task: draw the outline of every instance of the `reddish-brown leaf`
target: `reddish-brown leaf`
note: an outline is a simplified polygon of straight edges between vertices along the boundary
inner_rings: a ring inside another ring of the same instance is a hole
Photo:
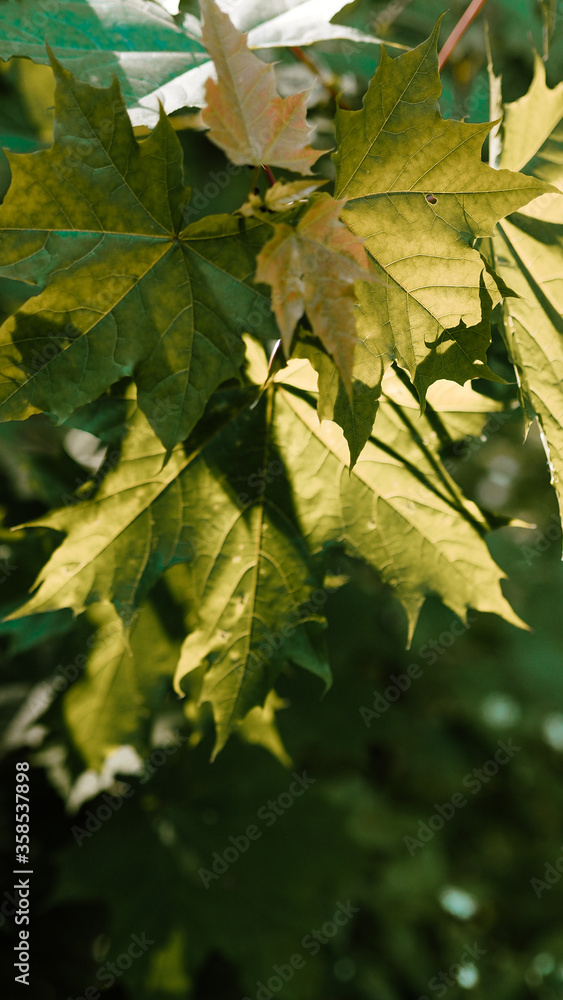
[[[202,114],[203,121],[209,128],[209,138],[222,149],[233,163],[278,166],[303,174],[310,174],[312,165],[322,153],[307,145],[311,133],[306,121],[307,91],[283,99],[276,92],[274,65],[264,63],[249,50],[245,35],[234,27],[227,14],[222,11],[213,0],[201,0],[200,5],[203,18],[202,40],[215,66],[218,81],[209,79],[206,84],[207,105]]]
[[[305,312],[314,332],[331,355],[350,394],[355,345],[357,340],[354,311],[355,307],[354,285],[356,281],[374,281],[364,244],[338,218],[346,200],[336,200],[323,193],[318,196],[304,214],[295,229],[284,223],[275,224],[273,237],[263,248],[257,258],[256,280],[271,285],[273,307],[281,334],[285,352],[289,356],[294,330]]]

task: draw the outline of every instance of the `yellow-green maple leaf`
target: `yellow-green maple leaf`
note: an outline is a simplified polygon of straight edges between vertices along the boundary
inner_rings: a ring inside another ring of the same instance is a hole
[[[494,243],[494,264],[500,275],[519,296],[505,300],[504,325],[507,347],[518,372],[523,406],[529,416],[537,414],[542,428],[544,444],[560,506],[563,511],[563,396],[561,387],[563,375],[563,192],[563,166],[563,82],[553,89],[547,88],[543,61],[537,57],[534,78],[527,95],[505,107],[500,165],[525,170],[557,186],[553,193],[536,199],[526,209],[507,218],[497,227]]]
[[[368,352],[388,365],[394,359],[410,373],[421,396],[432,382],[446,378],[462,384],[469,378],[486,375],[486,340],[473,332],[483,317],[483,289],[495,304],[501,296],[473,244],[476,237],[491,236],[495,223],[550,188],[543,181],[507,170],[494,170],[481,161],[481,146],[491,128],[491,123],[475,124],[442,119],[438,103],[441,87],[436,51],[439,23],[428,40],[409,52],[393,60],[384,51],[360,111],[337,111],[336,197],[349,199],[341,216],[355,234],[363,237],[382,283],[360,286],[358,332]],[[358,355],[364,364],[365,351]]]

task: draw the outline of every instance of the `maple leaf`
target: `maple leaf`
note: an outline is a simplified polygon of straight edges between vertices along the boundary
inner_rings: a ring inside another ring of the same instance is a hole
[[[215,66],[218,81],[210,79],[206,84],[207,105],[202,114],[202,120],[209,128],[208,137],[226,153],[233,163],[241,165],[246,164],[280,166],[304,174],[310,174],[312,165],[323,153],[306,145],[310,132],[306,119],[307,91],[283,99],[276,91],[274,67],[261,60],[250,51],[244,34],[234,27],[229,17],[218,6],[214,0],[201,0],[200,6],[203,14],[202,38]]]
[[[0,274],[36,285],[41,290],[0,327],[0,419],[21,419],[42,409],[62,420],[124,376],[133,375],[139,389],[139,403],[167,448],[185,437],[198,420],[212,391],[224,380],[239,377],[244,351],[241,335],[254,308],[266,337],[278,336],[267,295],[252,283],[256,252],[270,233],[267,225],[228,216],[209,216],[182,229],[182,211],[190,197],[183,185],[183,158],[180,144],[165,114],[147,140],[137,143],[116,84],[104,91],[78,82],[54,60],[57,81],[55,139],[52,149],[32,154],[9,154],[13,180],[0,210]]]
[[[258,5],[255,0],[217,0],[217,6],[227,13],[236,27],[248,34],[250,47],[260,48],[299,45],[309,45],[315,42],[327,40],[347,39],[364,43],[380,43],[381,39],[347,25],[330,23],[331,19],[347,5],[343,0],[266,0]]]
[[[36,0],[5,0],[0,5],[0,60],[22,55],[39,63],[48,63],[44,42],[49,43],[60,62],[82,80],[97,85],[109,86],[114,76],[118,79],[133,124],[153,127],[159,120],[159,104],[169,114],[185,106],[203,107],[205,103],[205,82],[213,72],[213,65],[201,42],[201,24],[193,15],[185,14],[180,22],[173,20],[166,11],[143,0],[43,0],[39,11]],[[366,44],[380,44],[380,39],[345,25],[330,23],[330,19],[345,5],[342,0],[273,0],[257,6],[254,0],[232,3],[224,0],[219,6],[228,12],[238,29],[249,32],[248,42],[251,49],[307,45],[329,39],[348,39]]]
[[[205,49],[189,21],[181,27],[161,8],[144,0],[112,0],[111,5],[104,0],[45,0],[39,10],[36,0],[12,0],[0,4],[0,58],[7,60],[14,56],[23,56],[39,63],[49,63],[44,43],[48,42],[62,65],[81,79],[94,85],[110,86],[114,77],[118,79],[126,105],[135,109],[132,114],[135,124],[156,124],[159,116],[158,100],[147,97],[154,92],[169,89],[173,91],[175,78],[201,63],[209,65]],[[180,99],[184,92],[177,89],[178,107],[190,102]],[[143,99],[151,104],[150,109],[137,107]]]
[[[304,313],[309,317],[313,331],[333,358],[349,392],[357,338],[355,328],[355,282],[374,280],[363,244],[338,218],[345,200],[337,201],[324,193],[317,196],[305,210],[295,229],[285,223],[274,224],[274,236],[262,249],[257,258],[256,280],[272,285],[272,304],[282,336],[285,353],[289,356],[295,327]]]
[[[505,410],[501,402],[474,390],[471,381],[461,385],[448,381],[437,381],[428,389],[426,419],[418,422],[419,407],[411,388],[394,370],[388,370],[382,380],[382,395],[385,402],[399,405],[402,412],[409,414],[409,420],[417,423],[419,437],[432,453],[436,450],[438,440],[441,447],[471,436],[480,437],[489,418],[498,425],[515,413],[512,409]],[[412,458],[412,446],[407,446],[407,455]]]
[[[506,298],[504,306],[504,331],[508,351],[517,369],[524,413],[529,419],[534,412],[538,417],[543,431],[542,436],[561,513],[563,508],[563,400],[561,387],[563,368],[563,193],[553,193],[542,196],[498,225],[493,243],[493,257],[495,269],[519,297]],[[563,192],[563,84],[547,88],[543,61],[536,56],[534,77],[528,93],[516,102],[505,105],[499,165],[530,172],[553,184]]]
[[[67,536],[37,577],[31,598],[9,617],[9,621],[70,606],[79,615],[92,604],[111,601],[129,628],[137,606],[167,568],[181,562],[186,566],[185,588],[191,600],[190,633],[184,645],[175,677],[180,692],[182,678],[203,663],[209,666],[201,692],[201,701],[211,701],[217,727],[217,750],[252,708],[263,703],[281,667],[290,660],[329,681],[330,675],[319,637],[322,605],[307,603],[320,580],[292,512],[287,483],[267,419],[270,405],[265,397],[251,410],[250,405],[256,398],[255,386],[217,394],[203,427],[199,427],[191,444],[176,447],[164,466],[165,451],[140,411],[130,412],[119,464],[108,473],[94,498],[52,511],[33,522],[33,527],[47,527]],[[126,655],[117,641],[116,664]],[[239,447],[243,449],[247,462],[241,464]]]
[[[291,766],[292,762],[283,745],[277,727],[275,713],[279,710],[287,707],[288,703],[277,696],[273,689],[269,694],[263,706],[257,706],[250,711],[237,730],[238,735],[248,743],[265,746],[287,769]]]
[[[330,421],[319,424],[313,405],[289,392],[278,409],[280,429],[289,436],[287,463],[291,476],[303,476],[305,467],[317,468],[322,461],[325,481],[335,483],[337,494],[330,505],[321,504],[319,494],[301,493],[296,507],[311,547],[342,541],[348,553],[369,563],[394,590],[407,612],[409,640],[426,596],[433,592],[464,621],[469,607],[495,612],[514,624],[523,625],[502,594],[500,583],[503,575],[490,556],[479,525],[478,512],[469,504],[460,518],[463,505],[443,467],[438,475],[420,447],[412,452],[412,438],[401,418],[401,411],[391,405],[380,404],[378,416],[382,438],[368,441],[352,472],[348,473],[347,448],[340,428]],[[405,443],[409,446],[410,457],[405,457]]]
[[[308,361],[294,359],[274,376],[274,384],[284,390],[276,400],[274,427],[282,446],[283,463],[292,482],[301,484],[294,494],[295,508],[312,553],[340,540],[350,554],[369,563],[393,589],[407,612],[410,637],[426,595],[434,593],[463,619],[469,607],[495,612],[514,624],[523,625],[502,594],[500,583],[504,576],[490,555],[484,537],[489,528],[477,506],[464,498],[440,459],[441,443],[428,415],[422,416],[411,397],[407,402],[396,381],[388,375],[378,415],[377,435],[370,438],[353,470],[349,470],[346,445],[340,428],[330,421],[319,422],[315,407],[316,374]],[[460,425],[459,409],[469,410],[469,426],[474,430],[497,405],[489,400],[474,402],[472,392],[439,399],[439,407],[452,431]],[[252,376],[259,382],[266,374],[258,348],[247,341]]]
[[[389,359],[375,353],[374,338],[368,341],[360,339],[356,345],[351,391],[344,385],[332,358],[302,337],[293,351],[296,356],[308,358],[318,374],[318,409],[319,419],[330,419],[339,424],[343,431],[350,451],[352,468],[372,432],[379,404],[382,383]],[[480,289],[483,314],[481,322],[468,331],[462,323],[459,330],[447,331],[452,341],[464,340],[466,352],[477,356],[482,347],[486,350],[490,340],[491,318],[491,299],[482,280]],[[427,376],[431,371],[434,375],[429,381],[434,385],[434,379],[441,380],[443,373],[442,362],[431,353],[420,366]],[[488,380],[503,382],[501,377],[488,370]]]
[[[372,354],[364,340],[356,339],[354,354],[351,385],[346,385],[333,358],[303,334],[296,343],[293,352],[294,357],[308,359],[318,376],[318,388],[317,411],[319,420],[332,420],[342,428],[349,448],[351,469],[354,466],[372,432],[381,394],[381,386],[386,367],[383,359]]]
[[[410,373],[422,399],[429,384],[441,377],[463,384],[469,378],[493,375],[486,365],[487,340],[476,330],[481,322],[483,289],[494,304],[500,301],[500,294],[473,244],[476,237],[491,235],[496,221],[550,188],[539,180],[506,170],[494,170],[481,161],[480,148],[492,124],[470,124],[441,118],[438,101],[441,88],[436,51],[439,23],[428,40],[408,53],[391,60],[383,48],[380,63],[359,111],[337,111],[337,136],[335,197],[348,199],[341,216],[354,233],[363,238],[382,282],[359,286],[358,333],[369,353],[388,364],[394,359]]]

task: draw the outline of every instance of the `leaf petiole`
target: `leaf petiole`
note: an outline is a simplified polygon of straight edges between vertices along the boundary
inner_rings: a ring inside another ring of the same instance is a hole
[[[484,5],[487,0],[472,0],[468,7],[450,34],[442,48],[438,56],[440,73],[450,56],[458,42]]]

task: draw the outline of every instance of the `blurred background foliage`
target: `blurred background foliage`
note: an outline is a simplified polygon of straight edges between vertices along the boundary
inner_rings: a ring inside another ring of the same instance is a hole
[[[143,758],[153,762],[135,778],[125,756],[100,778],[87,772],[72,720],[70,692],[56,698],[46,712],[29,709],[30,693],[85,647],[97,621],[60,612],[0,626],[2,665],[0,704],[3,732],[0,837],[5,886],[12,884],[14,764],[26,754],[32,762],[32,984],[25,995],[42,1000],[105,996],[117,1000],[270,1000],[268,994],[294,1000],[405,1000],[472,995],[477,1000],[553,1000],[563,996],[563,887],[556,864],[563,855],[563,649],[561,532],[537,426],[526,438],[512,375],[497,334],[490,357],[510,385],[481,387],[503,401],[505,420],[491,419],[480,438],[466,438],[444,457],[469,496],[490,510],[537,526],[501,528],[489,539],[494,556],[507,573],[506,592],[529,632],[482,614],[454,639],[452,613],[429,597],[408,652],[404,614],[389,593],[367,570],[335,555],[335,572],[345,584],[331,590],[326,606],[334,686],[323,698],[316,679],[296,669],[280,679],[278,725],[285,750],[253,745],[258,733],[249,726],[247,741],[234,739],[211,765],[212,734],[202,720],[186,719],[172,691],[164,647],[175,651],[183,630],[176,571],[168,573],[147,602],[150,655],[162,657],[162,684],[150,693]],[[21,424],[0,424],[0,603],[3,616],[19,604],[55,543],[52,533],[10,531],[86,485],[96,464],[67,428],[37,416]],[[486,13],[495,71],[502,73],[505,100],[524,94],[532,78],[533,46],[546,58],[550,84],[563,77],[562,11],[537,0],[491,0],[457,47],[443,74],[442,114],[477,121],[489,118],[484,23]],[[43,148],[52,141],[52,70],[16,58],[0,67],[0,146],[18,153]],[[360,0],[341,12],[345,22],[410,47],[425,38],[444,9],[441,0],[394,0],[387,4]],[[340,44],[317,46],[309,53],[327,77],[335,75],[349,104],[357,107],[378,60],[378,49]],[[203,194],[209,175],[225,167],[220,152],[190,125],[190,108],[176,115],[190,183]],[[16,931],[6,895],[0,905],[0,984],[5,997],[16,996],[12,966]],[[319,146],[330,148],[334,106],[328,90],[317,85],[309,103]],[[200,874],[253,824],[261,835],[206,888]],[[281,90],[311,85],[311,71],[286,53],[276,53]],[[250,178],[243,170],[214,198],[213,211],[232,210],[246,198]],[[420,674],[376,719],[372,703],[413,663]],[[134,933],[153,942],[139,959],[101,981],[98,973],[127,952]],[[333,919],[339,903],[356,911],[314,955],[310,935]],[[13,312],[31,291],[5,279],[0,284],[1,318]],[[458,793],[466,800],[443,825],[430,819]],[[443,40],[467,5],[453,0],[444,17]],[[297,953],[304,961],[280,990],[278,971]],[[301,796],[288,794],[295,771],[313,780]],[[500,741],[519,749],[493,774]],[[0,154],[0,196],[9,187],[9,162]],[[108,444],[112,423],[101,409],[99,440]],[[133,789],[116,810],[103,795],[126,790]],[[179,732],[184,740],[178,751],[157,755]]]

